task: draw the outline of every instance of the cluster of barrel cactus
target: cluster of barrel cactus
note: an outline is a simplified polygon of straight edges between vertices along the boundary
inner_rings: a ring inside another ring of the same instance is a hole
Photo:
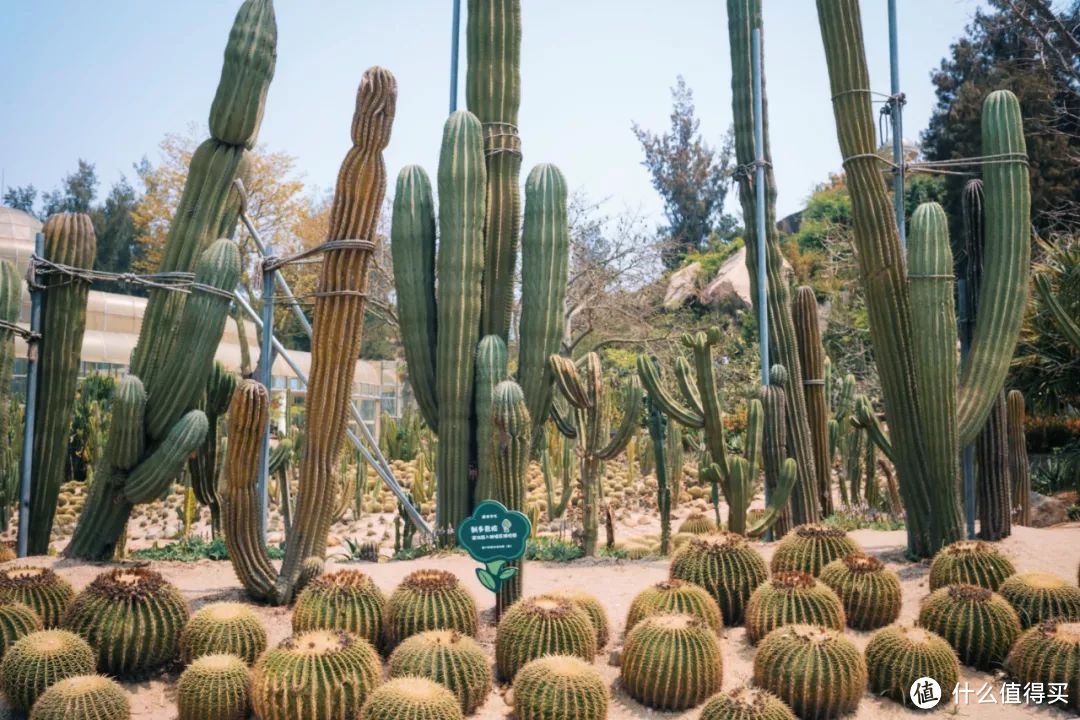
[[[0,601],[16,602],[24,604],[33,610],[41,619],[46,628],[57,627],[75,595],[74,590],[70,583],[48,568],[31,566],[18,566],[0,570]]]
[[[646,706],[661,711],[681,710],[698,705],[707,698],[720,690],[722,683],[722,661],[718,636],[706,622],[695,616],[675,613],[654,615],[639,622],[628,632],[621,657],[621,677],[623,685],[629,695]]]
[[[237,657],[250,666],[267,647],[267,631],[257,616],[248,606],[230,602],[210,603],[201,608],[190,618],[181,631],[179,643],[181,661],[188,665],[201,656],[227,654]]]
[[[745,611],[745,625],[749,641],[755,645],[770,632],[778,627],[789,624],[805,624],[827,627],[842,632],[846,621],[843,604],[834,591],[811,575],[802,572],[782,571],[774,574],[770,580],[756,589],[748,601]]]
[[[801,718],[832,718],[852,712],[857,708],[868,682],[866,662],[858,649],[837,630],[810,625],[785,625],[771,632],[761,643],[754,657],[753,684],[778,695]]]
[[[457,696],[463,713],[470,715],[487,699],[492,687],[492,674],[487,654],[475,640],[454,630],[431,630],[413,635],[398,645],[389,658],[389,672],[391,677],[423,677],[443,685]]]
[[[741,625],[746,604],[754,590],[768,579],[768,568],[763,558],[748,543],[744,536],[733,533],[724,532],[693,537],[673,557],[670,568],[670,578],[692,583],[704,588],[716,601],[720,608],[724,623],[730,625]]]
[[[596,632],[588,614],[568,599],[554,596],[541,596],[522,599],[508,610],[499,622],[495,646],[497,677],[510,682],[525,664],[534,659],[551,654],[570,655],[591,661],[597,652]]]
[[[475,636],[478,628],[478,613],[475,599],[454,574],[444,571],[431,569],[414,571],[404,579],[391,595],[386,606],[384,635],[387,649],[392,650],[403,640],[418,633],[430,630],[453,630],[468,636]]]
[[[1020,618],[1006,600],[991,590],[973,585],[948,585],[935,591],[924,600],[919,613],[919,625],[938,634],[950,643],[963,663],[982,670],[990,670],[1002,664],[1021,630]]]
[[[717,633],[723,629],[723,621],[719,606],[707,590],[697,585],[676,578],[654,584],[638,593],[631,603],[627,616],[625,625],[627,633],[639,622],[645,618],[660,613],[681,613],[698,617]]]
[[[529,662],[517,673],[514,683],[513,707],[515,716],[520,720],[605,720],[610,699],[607,685],[596,670],[587,662],[573,655],[549,655]]]
[[[902,591],[899,576],[875,557],[861,553],[856,553],[834,561],[824,566],[820,574],[820,580],[838,595],[843,604],[848,626],[858,630],[873,630],[894,622],[900,614],[902,602]]]

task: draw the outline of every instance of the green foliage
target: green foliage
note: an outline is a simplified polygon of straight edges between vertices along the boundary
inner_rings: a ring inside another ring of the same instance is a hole
[[[946,703],[950,700],[959,675],[959,664],[955,653],[947,641],[938,635],[925,629],[894,625],[875,632],[866,647],[865,654],[869,676],[869,688],[872,693],[887,697],[905,706],[910,705],[910,688],[920,677],[930,677],[937,681],[942,691],[941,703]]]
[[[707,247],[686,253],[683,264],[688,265],[694,263],[700,263],[702,270],[702,277],[710,279],[716,277],[722,265],[733,255],[744,247],[744,240],[741,236],[730,239],[713,242],[709,242]]]
[[[848,508],[840,510],[824,519],[822,524],[826,526],[849,532],[860,529],[868,529],[884,531],[902,530],[905,526],[903,520],[871,508]]]
[[[609,694],[606,682],[589,663],[576,657],[565,655],[553,655],[531,661],[518,672],[514,684],[514,715],[519,720],[605,720],[608,716]]]
[[[570,562],[583,557],[584,553],[579,544],[547,536],[543,536],[530,540],[526,549],[525,559],[547,562]]]
[[[175,542],[159,546],[155,544],[149,548],[136,550],[131,553],[133,558],[143,560],[160,560],[186,562],[195,562],[202,560],[226,561],[230,559],[224,538],[208,540],[197,535],[193,535]],[[284,545],[268,547],[269,559],[279,560],[284,557]]]
[[[722,683],[722,661],[718,636],[706,622],[697,617],[684,614],[659,614],[642,620],[630,630],[625,641],[621,658],[621,677],[623,686],[630,696],[648,707],[663,711],[681,710],[695,706],[720,690]]]
[[[519,670],[530,661],[548,655],[572,655],[591,662],[597,651],[596,632],[588,614],[568,599],[551,596],[525,598],[509,608],[499,622],[495,643],[496,673],[501,680],[512,681]]]
[[[413,409],[412,405],[407,405],[400,418],[395,418],[384,412],[380,424],[380,436],[379,441],[380,447],[388,460],[399,460],[408,462],[414,460],[420,449],[421,434],[424,426],[422,418],[418,412]]]

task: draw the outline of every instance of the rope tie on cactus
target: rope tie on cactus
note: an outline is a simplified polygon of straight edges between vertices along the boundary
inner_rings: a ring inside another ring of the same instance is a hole
[[[957,171],[952,168],[1014,163],[1019,162],[1026,166],[1029,162],[1026,153],[1009,153],[931,161],[904,162],[899,165],[891,160],[876,153],[859,153],[844,158],[842,164],[846,169],[849,162],[861,159],[873,159],[894,170],[902,170],[906,172],[919,172],[927,174],[938,174],[970,176],[976,173]]]
[[[0,331],[6,330],[24,339],[29,344],[41,341],[41,334],[22,327],[16,324],[0,319]]]
[[[335,250],[361,250],[374,251],[375,243],[368,239],[343,239],[328,241],[309,249],[288,256],[280,257],[268,255],[262,261],[262,272],[270,272],[285,266],[315,261],[316,256]]]
[[[518,128],[512,123],[494,121],[482,124],[484,131],[485,156],[492,156],[505,153],[522,157],[520,138]]]
[[[731,173],[731,178],[737,180],[744,179],[753,180],[757,167],[763,167],[767,169],[772,168],[772,163],[766,160],[755,160],[736,166]]]
[[[194,281],[194,273],[186,272],[166,272],[141,275],[129,272],[118,273],[80,268],[53,262],[32,254],[27,271],[27,283],[32,291],[49,289],[36,281],[39,277],[51,275],[61,275],[69,278],[69,282],[80,281],[90,283],[97,281],[111,281],[153,288],[172,292],[189,293],[194,290],[210,293],[232,300],[233,292]],[[55,287],[69,283],[58,283]]]

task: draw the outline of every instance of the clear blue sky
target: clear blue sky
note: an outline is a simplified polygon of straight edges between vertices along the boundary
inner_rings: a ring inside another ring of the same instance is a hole
[[[239,0],[190,0],[181,4],[142,0],[3,0],[0,4],[0,67],[4,67],[0,121],[0,166],[8,184],[51,189],[82,157],[94,163],[105,188],[145,155],[156,160],[158,144],[166,132],[183,132],[194,122],[202,136],[221,65],[223,47]],[[730,65],[723,0],[523,0],[523,101],[520,121],[526,169],[543,160],[561,165],[573,188],[583,188],[592,198],[610,198],[609,209],[637,208],[659,221],[661,205],[641,164],[641,151],[630,129],[632,121],[657,131],[667,127],[672,83],[681,72],[694,92],[703,132],[716,145],[730,123]],[[278,62],[260,138],[270,149],[294,154],[308,186],[331,187],[345,149],[356,88],[363,69],[376,63],[392,69],[399,81],[398,112],[387,160],[392,180],[402,165],[419,162],[433,173],[443,120],[447,114],[451,0],[277,0]],[[813,186],[840,166],[814,0],[766,0],[766,66],[780,214],[797,210]],[[907,99],[905,136],[914,140],[925,126],[934,99],[928,77],[976,10],[980,0],[900,0],[901,73]],[[874,88],[888,90],[886,0],[862,0],[864,24]]]

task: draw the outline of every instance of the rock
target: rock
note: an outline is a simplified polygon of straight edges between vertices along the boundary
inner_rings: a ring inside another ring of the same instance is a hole
[[[1065,503],[1055,498],[1046,496],[1033,491],[1030,494],[1031,518],[1031,527],[1044,528],[1068,521],[1068,511]]]
[[[694,262],[674,272],[670,277],[663,301],[664,309],[678,309],[697,296],[699,280],[703,270],[702,265],[698,262]]]
[[[621,649],[613,649],[609,654],[608,664],[613,667],[619,667],[621,664]]]

